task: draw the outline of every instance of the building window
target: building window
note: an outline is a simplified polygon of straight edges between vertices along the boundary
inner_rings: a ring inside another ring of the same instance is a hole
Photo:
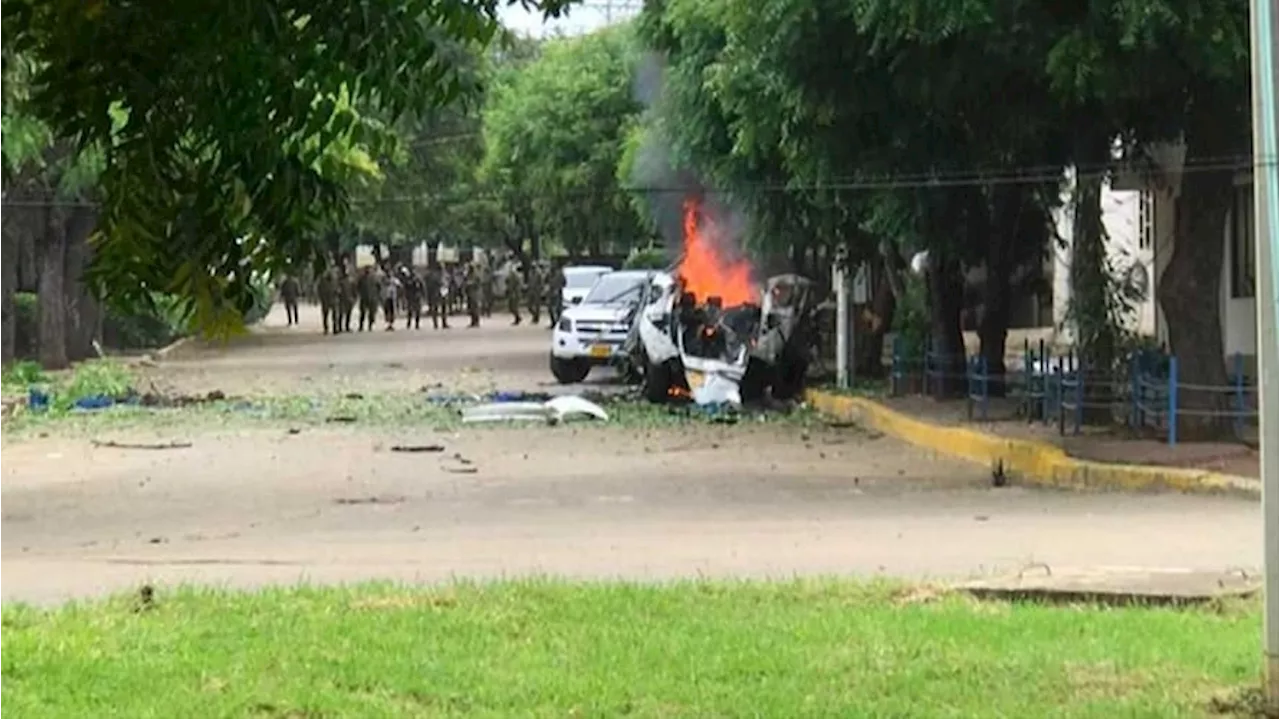
[[[1251,184],[1235,186],[1230,218],[1231,297],[1236,298],[1252,298],[1255,293],[1255,273],[1253,189]]]
[[[1155,232],[1154,213],[1154,197],[1152,192],[1148,191],[1140,192],[1138,217],[1139,221],[1138,244],[1140,249],[1151,249],[1153,245]]]

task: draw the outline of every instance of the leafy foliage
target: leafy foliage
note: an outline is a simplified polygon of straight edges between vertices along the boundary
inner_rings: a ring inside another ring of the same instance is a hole
[[[473,88],[450,49],[488,44],[497,30],[497,0],[390,0],[246,3],[212,2],[144,3],[14,0],[3,5],[4,48],[32,61],[30,113],[47,124],[53,137],[73,139],[79,148],[103,147],[102,216],[92,281],[113,304],[135,305],[153,291],[191,298],[200,327],[231,330],[252,306],[254,273],[278,271],[297,258],[316,256],[316,230],[347,210],[345,183],[372,172],[368,157],[386,154],[396,139],[382,117],[394,120],[410,112],[422,116]],[[111,109],[118,106],[128,117],[121,127],[113,127]],[[555,14],[565,3],[560,0],[533,4]]]
[[[544,234],[573,254],[589,249],[597,253],[604,243],[626,248],[646,235],[625,193],[618,186],[617,169],[622,158],[624,141],[642,108],[631,90],[636,55],[630,26],[622,25],[580,37],[549,41],[535,61],[497,79],[484,114],[485,153],[480,176],[498,191],[502,203],[517,220],[516,243]]]

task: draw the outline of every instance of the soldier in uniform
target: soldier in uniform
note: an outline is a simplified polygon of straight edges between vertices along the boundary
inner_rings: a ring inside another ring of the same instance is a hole
[[[540,324],[541,309],[545,299],[546,278],[542,266],[535,263],[530,266],[528,283],[526,290],[526,299],[531,319],[531,324],[535,327]]]
[[[478,328],[480,324],[480,299],[481,289],[479,272],[474,263],[468,263],[464,271],[464,287],[467,311],[470,317],[469,328]]]
[[[520,325],[522,321],[520,310],[520,305],[524,298],[524,288],[519,265],[508,270],[505,282],[506,299],[508,310],[513,316],[512,326]]]
[[[280,296],[285,306],[287,318],[287,326],[293,326],[298,324],[298,302],[301,292],[301,288],[297,278],[291,274],[285,277],[280,287]]]
[[[424,284],[416,272],[410,267],[405,267],[402,280],[406,314],[406,329],[419,329],[421,321]]]
[[[395,313],[401,291],[401,282],[394,271],[388,271],[383,274],[381,285],[381,293],[386,330],[390,332],[394,330]]]
[[[496,274],[490,261],[486,260],[482,266],[481,278],[482,282],[482,294],[483,298],[482,307],[482,312],[483,316],[487,317],[491,316],[495,299],[495,288]]]
[[[336,310],[337,306],[338,284],[335,272],[331,269],[326,269],[317,282],[316,290],[322,312],[322,326],[324,334],[329,334],[332,322],[335,333],[337,323]]]
[[[428,309],[434,329],[449,329],[445,292],[447,291],[446,280],[443,274],[442,270],[438,264],[432,264],[426,271],[424,287]]]
[[[379,293],[378,281],[371,267],[366,266],[360,271],[356,287],[359,306],[358,327],[360,331],[372,330],[375,324],[378,307]]]
[[[351,332],[351,321],[356,299],[356,279],[349,274],[344,263],[338,279],[339,283],[336,313],[337,323],[337,332]]]
[[[564,273],[560,267],[553,263],[550,269],[550,276],[547,285],[547,308],[552,328],[558,323],[562,309],[563,297],[563,292],[565,285]]]

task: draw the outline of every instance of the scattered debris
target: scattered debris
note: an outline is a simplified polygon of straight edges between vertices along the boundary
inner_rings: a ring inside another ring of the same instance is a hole
[[[446,466],[442,468],[447,472],[457,474],[475,474],[478,472],[478,468],[471,466],[458,466],[454,467]]]
[[[388,496],[374,496],[350,498],[337,498],[332,501],[339,505],[380,505],[399,504],[405,501],[406,497],[398,495],[392,495]]]
[[[287,429],[287,433],[291,435],[295,435],[300,434],[301,430],[300,428],[292,427]]]
[[[438,444],[426,444],[424,445],[391,445],[390,450],[394,452],[415,453],[427,453],[444,452],[445,446]]]
[[[356,392],[352,392],[344,395],[344,398],[350,400],[364,400],[364,395],[360,393]]]
[[[565,395],[555,397],[543,402],[521,401],[495,402],[467,408],[462,411],[463,423],[504,421],[517,421],[540,420],[553,425],[573,417],[586,416],[604,421],[608,421],[608,413],[599,405],[582,397]]]
[[[150,544],[164,544],[168,542],[167,538],[158,536],[149,539],[148,542]]]
[[[176,440],[167,442],[152,443],[130,442],[119,442],[112,440],[103,441],[97,440],[92,440],[92,446],[102,448],[153,450],[182,449],[193,447],[192,443],[188,441],[180,441]]]
[[[991,471],[992,483],[992,487],[1001,488],[1008,486],[1008,478],[1005,473],[1003,460],[997,460]]]
[[[155,590],[150,584],[145,584],[140,587],[138,597],[138,601],[134,609],[135,612],[142,612],[149,611],[155,608]]]
[[[332,423],[353,423],[357,421],[356,416],[344,415],[339,415],[337,416],[333,416],[326,418],[325,422]]]

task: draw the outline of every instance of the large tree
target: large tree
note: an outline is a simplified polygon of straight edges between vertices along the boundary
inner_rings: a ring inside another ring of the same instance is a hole
[[[514,217],[513,245],[544,238],[554,240],[570,253],[628,249],[647,235],[623,191],[618,186],[616,174],[629,130],[637,120],[641,107],[631,87],[636,57],[630,25],[619,25],[579,37],[548,40],[537,59],[495,83],[484,113],[485,155],[480,175],[495,188]],[[540,243],[534,241],[530,249],[537,253]]]
[[[31,103],[35,116],[48,123],[55,136],[104,147],[100,222],[92,279],[109,301],[128,304],[157,289],[195,299],[202,325],[231,325],[252,305],[254,276],[318,253],[317,229],[345,207],[344,180],[365,170],[346,153],[332,153],[334,145],[362,147],[381,155],[395,135],[369,118],[421,114],[471,89],[446,49],[458,42],[486,44],[498,30],[498,0],[281,1],[246,5],[202,0],[179,3],[124,3],[107,0],[13,0],[3,5],[4,45],[35,62]],[[108,109],[122,107],[128,121],[113,133]],[[524,1],[554,14],[566,4],[561,0]]]

